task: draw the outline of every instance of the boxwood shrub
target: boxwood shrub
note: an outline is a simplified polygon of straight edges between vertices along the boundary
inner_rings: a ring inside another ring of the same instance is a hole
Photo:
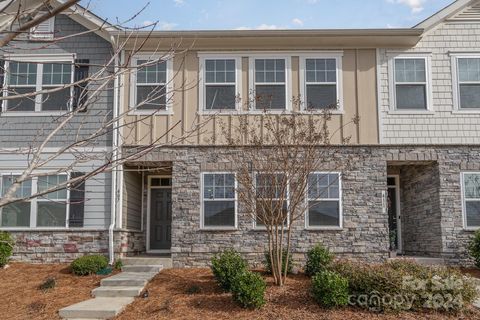
[[[320,244],[318,244],[307,252],[307,259],[305,267],[305,271],[306,275],[310,276],[314,276],[318,272],[326,270],[332,262],[334,258],[334,256],[327,248]]]
[[[474,259],[476,268],[480,268],[480,230],[477,230],[474,235],[474,236],[469,245],[469,250],[470,256]]]
[[[344,277],[337,273],[329,270],[325,270],[317,273],[312,277],[312,293],[315,300],[322,306],[329,308],[338,307],[347,305],[349,297],[349,293],[348,280]]]
[[[350,301],[361,307],[375,311],[392,311],[411,310],[432,309],[438,311],[462,311],[476,299],[477,292],[473,281],[459,271],[451,268],[422,266],[413,262],[402,260],[398,260],[380,264],[370,265],[366,264],[347,262],[346,261],[333,263],[330,268],[347,279],[350,293],[353,297]]]
[[[244,271],[244,272],[237,274],[233,281],[231,285],[231,290],[234,301],[244,308],[257,309],[261,308],[265,303],[265,297],[266,283],[264,279],[258,274],[250,271]]]
[[[14,242],[13,238],[11,236],[8,232],[4,232],[0,231],[0,268],[4,267],[9,261],[10,258],[13,252]]]
[[[214,256],[211,260],[211,269],[214,276],[218,282],[221,287],[226,291],[230,291],[233,279],[239,274],[245,272],[247,269],[247,263],[241,256],[238,252],[233,249],[228,249],[223,252],[219,254]]]
[[[108,265],[108,261],[106,257],[102,255],[88,255],[75,259],[71,264],[71,269],[74,274],[82,276],[87,275],[94,274],[101,270],[106,268]]]

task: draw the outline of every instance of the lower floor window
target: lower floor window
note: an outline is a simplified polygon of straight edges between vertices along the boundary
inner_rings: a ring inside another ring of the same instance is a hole
[[[54,191],[31,199],[27,199],[33,194],[40,193],[65,185],[67,178],[67,174],[36,177],[31,180],[23,182],[12,197],[20,200],[0,208],[0,227],[65,227],[66,225],[68,211],[67,192],[66,187]],[[2,189],[1,196],[5,196],[11,186],[20,175],[6,174],[0,176]]]
[[[311,173],[308,179],[308,202],[307,227],[317,228],[342,227],[341,201],[340,192],[341,188],[340,175],[339,173]]]
[[[227,227],[236,227],[236,207],[235,184],[235,175],[232,173],[205,173],[203,176],[202,208],[203,212],[203,216],[202,227],[208,227],[218,228]]]
[[[470,228],[475,228],[480,227],[480,173],[463,173],[463,183],[464,215],[465,227]]]

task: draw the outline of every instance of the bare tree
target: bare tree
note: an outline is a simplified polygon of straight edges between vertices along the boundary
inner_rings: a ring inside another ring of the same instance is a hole
[[[268,110],[270,97],[255,97],[254,104],[267,102],[262,114],[255,116],[239,115],[240,120],[234,130],[222,123],[221,128],[227,144],[240,150],[241,157],[234,153],[230,154],[231,160],[235,164],[236,176],[238,182],[237,195],[240,205],[245,212],[249,213],[256,227],[265,229],[268,241],[268,253],[270,258],[274,280],[277,285],[283,285],[286,281],[288,266],[288,256],[282,269],[282,253],[290,254],[293,226],[302,219],[308,210],[317,204],[319,199],[325,196],[325,188],[318,188],[318,179],[325,179],[325,176],[313,175],[315,171],[330,172],[334,166],[335,170],[345,169],[349,165],[348,161],[332,165],[330,156],[335,147],[332,143],[332,138],[336,137],[342,128],[332,129],[332,106],[309,113],[291,113],[271,114]],[[338,183],[339,176],[329,181],[327,173],[327,187]],[[339,144],[348,144],[349,138],[340,139]],[[292,99],[298,107],[301,99]],[[358,123],[356,118],[345,124]]]

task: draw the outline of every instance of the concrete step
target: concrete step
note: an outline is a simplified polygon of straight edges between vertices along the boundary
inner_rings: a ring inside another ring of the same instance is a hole
[[[92,290],[92,296],[95,297],[138,297],[144,289],[144,286],[102,286]]]
[[[125,265],[122,267],[122,271],[125,272],[154,272],[158,273],[159,272],[163,269],[163,265]]]
[[[135,272],[123,272],[118,274],[111,277],[107,278],[101,280],[101,286],[124,286],[122,287],[129,286],[145,286],[149,280],[153,278],[157,273]]]
[[[139,265],[144,265],[155,266],[162,265],[164,269],[165,268],[171,268],[172,266],[172,259],[169,257],[148,257],[136,256],[134,257],[126,257],[122,258],[122,262],[124,266]]]
[[[110,319],[122,312],[127,305],[133,302],[134,298],[130,297],[125,297],[121,298],[97,298],[84,301],[59,310],[60,317],[67,319]]]

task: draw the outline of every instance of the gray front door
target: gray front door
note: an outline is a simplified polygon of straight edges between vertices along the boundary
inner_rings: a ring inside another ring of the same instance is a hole
[[[151,189],[150,212],[150,243],[149,250],[167,250],[171,249],[171,224],[172,220],[171,207],[172,209],[171,200],[171,189]]]

